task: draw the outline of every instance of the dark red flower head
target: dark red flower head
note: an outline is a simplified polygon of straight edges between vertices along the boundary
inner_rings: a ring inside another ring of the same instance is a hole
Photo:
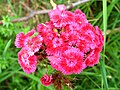
[[[45,86],[48,86],[52,84],[52,75],[48,76],[48,74],[45,74],[44,76],[40,78],[41,83]]]

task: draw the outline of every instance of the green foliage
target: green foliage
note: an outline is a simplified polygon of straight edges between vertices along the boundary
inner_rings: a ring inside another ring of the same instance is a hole
[[[2,37],[6,37],[6,38],[15,36],[17,34],[20,32],[26,32],[30,30],[30,26],[25,27],[24,29],[23,24],[24,23],[18,23],[12,24],[14,23],[10,22],[12,18],[13,17],[11,17],[7,15],[8,16],[3,16],[3,21],[2,19],[3,25],[0,26],[1,31],[0,29],[0,34]]]
[[[6,69],[9,65],[8,66],[8,61],[4,58],[6,58],[6,54],[7,50],[10,46],[11,42],[11,38],[6,45],[6,46],[3,52],[2,58],[0,60],[0,74],[2,71],[2,69]]]
[[[1,74],[3,69],[4,70],[10,66],[10,63],[9,62],[11,61],[10,57],[11,59],[13,55],[15,56],[18,54],[15,54],[16,49],[15,51],[13,51],[14,47],[14,41],[16,34],[18,34],[20,32],[28,32],[30,28],[28,25],[26,28],[24,28],[22,23],[16,23],[14,24],[10,22],[12,18],[13,17],[11,17],[7,15],[8,16],[3,16],[3,21],[2,19],[3,25],[0,26],[0,48],[1,46],[0,53],[0,72]]]
[[[3,21],[2,19],[3,24],[4,25],[0,27],[1,28],[0,33],[2,35],[5,37],[7,37],[12,36],[13,32],[15,31],[11,29],[13,29],[13,24],[9,21],[11,21],[8,15],[7,16],[3,16]],[[7,32],[7,33],[6,34],[6,32]]]
[[[71,82],[73,83],[73,90],[103,90],[107,89],[112,90],[120,90],[120,71],[119,73],[120,67],[120,18],[119,20],[120,14],[120,4],[119,0],[107,0],[107,8],[104,2],[104,8],[103,7],[103,2],[101,2],[106,0],[99,1],[97,0],[91,0],[90,2],[79,5],[71,10],[72,12],[76,9],[81,9],[87,16],[87,17],[92,24],[93,25],[97,25],[102,29],[100,30],[104,30],[104,33],[108,31],[109,28],[110,33],[106,35],[105,36],[106,40],[104,44],[105,44],[104,52],[101,53],[101,62],[97,65],[93,67],[89,67],[80,73],[81,74],[74,75],[74,74],[68,77],[71,78]],[[4,6],[4,5],[8,5],[10,13],[6,13],[6,15],[2,15],[2,18],[0,17],[3,22],[3,25],[0,25],[0,90],[55,90],[54,86],[52,85],[48,87],[44,87],[39,80],[39,78],[45,74],[46,72],[45,66],[38,65],[38,68],[36,73],[30,74],[25,74],[19,65],[17,59],[17,54],[19,50],[14,45],[14,41],[16,36],[19,32],[23,32],[25,33],[36,26],[38,24],[45,21],[49,20],[48,16],[47,14],[43,15],[39,15],[26,22],[11,23],[10,21],[16,18],[18,18],[26,15],[26,11],[23,9],[22,5],[18,2],[11,2],[15,0],[0,0],[0,7],[5,7]],[[49,0],[29,0],[31,1],[29,5],[31,8],[35,10],[40,9],[49,9],[53,7],[49,4]],[[58,4],[63,4],[68,5],[73,2],[75,2],[78,0],[53,0]],[[48,65],[49,69],[48,70],[50,75],[50,73],[54,73],[53,69],[49,66]],[[71,89],[65,86],[64,85],[63,90],[69,90]],[[3,14],[5,10],[1,11],[3,10],[0,8],[0,12],[2,12]],[[105,9],[107,9],[107,14],[106,16],[106,11]],[[103,16],[104,18],[104,24],[103,21]],[[20,0],[23,1],[24,3],[24,0]]]

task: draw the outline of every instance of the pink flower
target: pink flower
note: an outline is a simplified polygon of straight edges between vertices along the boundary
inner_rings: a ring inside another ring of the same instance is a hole
[[[51,21],[55,22],[59,22],[61,18],[62,11],[65,11],[66,9],[67,8],[63,5],[58,5],[55,10],[51,10],[49,13],[49,14]]]
[[[17,34],[15,42],[15,46],[18,48],[24,47],[25,45],[24,41],[25,43],[25,40],[29,39],[23,34],[25,33],[20,32],[22,33]]]
[[[53,23],[54,26],[58,28],[63,27],[64,27],[68,24],[70,24],[74,22],[79,23],[77,24],[88,23],[88,19],[87,21],[86,16],[81,10],[77,10],[73,13],[69,11],[67,11],[65,6],[63,5],[58,5],[56,9],[55,10],[51,10],[49,13],[50,19]]]
[[[62,15],[60,26],[64,27],[68,24],[71,24],[73,22],[74,18],[72,17],[74,17],[74,13],[73,13],[69,11],[64,11],[63,13],[62,11],[61,17]]]
[[[85,69],[85,64],[83,62],[83,55],[84,55],[79,49],[75,48],[69,48],[69,49],[64,51],[62,55],[56,56],[57,55],[53,56],[49,56],[48,59],[50,60],[51,66],[55,69],[60,71],[64,74],[70,74],[75,73],[76,74],[80,73],[83,69],[84,67]]]
[[[48,48],[47,47],[46,52],[48,56],[50,55],[53,56],[57,54],[61,55],[68,47],[68,45],[67,47],[64,43],[63,45],[64,45],[66,46],[62,46],[54,48],[55,47]]]
[[[52,36],[54,37],[52,39],[45,42],[47,47],[46,52],[48,56],[49,54],[48,58],[52,67],[57,70],[60,71],[65,74],[70,74],[75,73],[75,74],[79,73],[88,66],[93,66],[98,63],[99,59],[99,55],[103,45],[103,36],[101,32],[98,27],[95,27],[95,28],[90,24],[86,18],[86,16],[81,10],[77,10],[73,13],[64,9],[60,10],[61,9],[57,7],[54,11],[53,9],[49,14],[51,22],[53,22],[53,25],[56,26],[52,29],[56,28],[57,32],[55,33],[60,35],[56,37]],[[98,49],[95,48],[100,48]],[[90,50],[90,54],[89,52]],[[70,58],[71,57],[73,58]]]
[[[68,24],[70,24],[72,22],[74,15],[72,12],[66,10],[65,6],[63,5],[58,5],[56,9],[55,10],[51,10],[49,13],[50,19],[53,23],[54,26],[58,28],[65,26]]]
[[[18,48],[20,48],[26,46],[26,42],[29,40],[30,36],[32,36],[35,32],[35,30],[33,30],[29,31],[26,35],[22,32],[21,32],[18,34],[17,34],[15,42],[15,46]]]
[[[98,64],[100,55],[100,51],[101,51],[99,47],[95,49],[90,51],[90,55],[89,53],[85,60],[86,67],[87,66],[95,66],[93,65]]]
[[[62,69],[59,67],[59,65],[61,61],[61,55],[60,54],[62,53],[56,53],[58,54],[54,54],[54,56],[49,56],[47,57],[49,60],[52,67],[53,68],[57,70],[58,70]]]
[[[104,43],[104,38],[102,34],[102,32],[99,28],[98,26],[94,27],[96,28],[96,32],[99,39],[98,42],[99,40],[98,44],[98,48],[99,46],[101,51],[102,51],[102,47]]]
[[[74,17],[75,22],[79,23],[80,24],[84,23],[88,23],[88,21],[85,14],[80,10],[78,9],[74,11],[75,16]]]
[[[61,18],[61,11],[57,9],[56,10],[52,10],[49,12],[50,20],[54,22],[58,22]]]
[[[53,27],[51,22],[47,22],[46,25],[40,24],[37,26],[37,31],[38,29],[39,35],[40,35],[44,38],[43,41],[46,45],[47,45],[51,44],[48,42],[52,42],[51,41],[54,37],[58,37],[56,36],[58,35],[56,31],[55,33],[53,29],[55,28]]]
[[[37,53],[40,49],[40,53],[42,52],[41,50],[43,50],[43,53],[40,55],[44,54],[49,60],[52,67],[53,68],[57,70],[62,72],[64,74],[77,74],[79,73],[88,66],[93,66],[99,62],[100,51],[101,52],[102,51],[102,47],[104,42],[104,39],[101,30],[97,27],[99,26],[94,27],[89,23],[87,19],[85,14],[80,10],[76,10],[73,12],[67,11],[65,6],[63,5],[58,5],[56,8],[56,9],[49,11],[50,21],[45,23],[46,24],[39,24],[37,27],[37,29],[38,35],[34,36],[32,36],[35,32],[35,30],[32,30],[26,34],[22,33],[23,32],[20,33],[16,36],[15,45],[17,48],[21,48],[22,46],[22,50],[18,53],[18,61],[20,65],[26,73],[30,73],[35,71],[37,62],[36,54],[34,53]],[[46,74],[40,79],[43,84],[43,85],[47,86],[51,84],[52,83],[51,78],[52,80],[52,76],[49,76]],[[41,47],[43,44],[44,48],[45,49],[41,49],[43,47]]]
[[[63,47],[62,45],[64,45],[63,42],[64,41],[60,38],[55,37],[53,40],[49,40],[47,44],[46,45],[47,47],[46,52],[48,55],[52,55],[59,52],[59,50],[60,52]]]
[[[53,47],[57,47],[62,45],[61,44],[63,43],[63,40],[60,38],[54,38],[53,43]]]
[[[82,71],[84,67],[83,60],[83,54],[84,56],[83,51],[82,53],[79,49],[75,48],[71,48],[67,50],[63,53],[63,58],[61,59],[61,63],[59,65],[61,69],[60,71],[65,74],[72,74],[73,73],[78,74]]]
[[[44,76],[40,78],[41,83],[45,86],[48,86],[52,84],[52,75],[48,76],[48,74],[45,74]]]
[[[64,5],[59,5],[55,8],[61,11],[65,11],[66,10],[66,6]]]
[[[80,50],[81,51],[85,53],[90,50],[90,48],[89,43],[85,40],[81,40],[77,41],[77,44],[76,45]]]
[[[27,48],[22,48],[20,52],[18,54],[18,62],[24,71],[25,72],[28,74],[29,74],[35,71],[36,69],[37,61],[37,57],[34,55],[32,55],[32,56],[27,53],[29,52]]]
[[[82,24],[80,28],[80,31],[78,31],[80,35],[79,39],[82,40],[80,41],[81,42],[81,41],[85,41],[84,43],[86,44],[84,46],[86,46],[87,45],[87,47],[86,48],[88,49],[84,51],[90,50],[89,49],[93,49],[99,47],[97,45],[98,44],[99,40],[98,40],[98,37],[96,33],[95,28],[90,24],[88,23]],[[79,43],[77,43],[79,45]],[[79,47],[80,47],[81,45]],[[84,49],[86,49],[84,48]],[[89,49],[88,48],[89,48]]]
[[[41,35],[38,35],[28,40],[26,45],[25,48],[26,46],[29,51],[28,53],[31,55],[34,55],[34,53],[39,51],[39,50],[42,45],[43,37],[42,39]]]

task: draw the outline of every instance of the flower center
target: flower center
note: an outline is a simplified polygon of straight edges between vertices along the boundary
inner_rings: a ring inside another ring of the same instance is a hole
[[[74,60],[75,61],[71,60],[67,60],[67,65],[70,67],[74,67],[75,66],[77,62]]]

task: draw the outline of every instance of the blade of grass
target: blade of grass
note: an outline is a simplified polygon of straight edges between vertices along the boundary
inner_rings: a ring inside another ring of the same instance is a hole
[[[27,74],[23,72],[19,71],[15,72],[22,75],[23,75],[36,81],[36,82],[40,82],[39,78],[34,76],[30,74]]]
[[[107,23],[107,0],[103,0],[103,21],[104,35],[104,51],[103,51],[105,55],[105,49],[106,37]],[[105,90],[109,90],[107,81],[106,72],[105,65],[104,60],[105,62],[105,57],[103,57],[103,60],[101,57],[100,63],[102,76],[103,82],[105,89]]]
[[[100,77],[102,75],[98,74],[89,72],[84,72],[86,71],[82,72],[81,71],[81,75],[85,75],[94,76]]]
[[[9,71],[8,75],[6,71],[5,75],[1,78],[0,79],[0,83],[12,76],[18,71],[21,69],[19,68],[18,70],[10,72]],[[6,76],[6,74],[7,74],[7,75]]]
[[[14,8],[11,3],[11,0],[7,0],[8,4],[9,4],[11,9],[13,13],[17,16],[17,15]]]
[[[6,45],[6,46],[3,52],[3,57],[5,57],[7,51],[11,44],[11,38]]]
[[[101,87],[92,79],[92,78],[87,75],[86,75],[88,78],[89,79],[93,82],[91,83],[95,83],[93,84],[99,88]]]
[[[110,90],[108,89],[107,77],[106,77],[106,69],[105,69],[105,65],[103,59],[100,59],[100,64],[101,64],[101,73],[102,73],[102,79],[103,79],[103,83],[102,84],[104,84],[105,90]],[[103,85],[102,85],[103,86]]]
[[[119,0],[112,0],[110,3],[109,7],[108,5],[108,9],[107,12],[108,10],[107,15],[109,17],[112,12],[112,10],[116,3],[117,5],[118,1]],[[118,13],[118,15],[119,15],[119,14]]]

